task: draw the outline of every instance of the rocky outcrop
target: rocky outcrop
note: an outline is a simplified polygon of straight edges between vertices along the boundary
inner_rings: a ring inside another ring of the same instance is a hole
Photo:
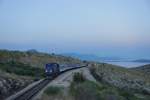
[[[13,94],[18,91],[25,87],[32,82],[32,80],[22,79],[23,78],[17,79],[15,79],[6,77],[0,76],[0,96],[1,100],[2,100],[7,97],[11,95],[12,94]]]
[[[94,65],[94,63],[91,67],[91,69],[92,73],[96,74],[94,75],[99,81],[104,82],[105,82],[111,85],[128,91],[141,93],[146,95],[150,95],[150,81],[148,77],[144,77],[144,75],[138,72],[124,68],[117,66],[106,64],[98,64]]]

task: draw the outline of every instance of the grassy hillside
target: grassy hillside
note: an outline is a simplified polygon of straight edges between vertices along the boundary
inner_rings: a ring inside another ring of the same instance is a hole
[[[47,95],[45,100],[49,100],[49,97],[55,98],[62,98],[62,100],[75,100],[148,100],[148,98],[150,98],[150,65],[147,65],[140,67],[129,69],[114,65],[103,63],[89,62],[89,68],[91,72],[91,73],[95,78],[97,81],[96,83],[88,80],[81,75],[83,74],[76,73],[73,77],[73,81],[70,86],[71,87],[66,88],[60,87],[62,88],[56,87],[51,87],[46,91],[46,95]],[[35,77],[43,77],[44,75],[44,69],[43,69],[46,63],[55,62],[62,64],[82,64],[82,61],[69,57],[62,56],[60,55],[41,53],[34,50],[26,51],[27,52],[16,51],[0,50],[0,98],[4,99],[6,97],[25,87],[33,81]],[[66,91],[68,91],[66,96]]]
[[[9,61],[11,62],[7,62],[3,63],[5,62],[2,63],[1,61],[0,66],[0,70],[7,73],[19,75],[19,76],[22,75],[20,76],[25,76],[38,77],[36,76],[40,77],[44,76],[44,69],[30,66],[31,65],[21,63],[16,61]]]
[[[84,75],[84,74],[77,72],[78,73],[74,73],[73,78],[69,87],[64,87],[56,85],[49,86],[45,91],[41,99],[42,100],[52,100],[50,99],[57,100],[148,100],[149,96],[147,95],[140,95],[135,94],[130,91],[124,90],[109,84],[103,83],[105,82],[98,81],[96,82],[88,80]]]
[[[26,51],[27,52],[19,51],[14,51],[4,50],[0,50],[0,97],[2,100],[19,90],[25,87],[29,84],[33,82],[33,80],[38,78],[38,79],[44,76],[44,67],[46,63],[55,62],[62,64],[78,64],[82,63],[80,60],[69,57],[67,57],[59,55],[42,53],[38,52],[34,50]]]
[[[131,69],[142,73],[147,74],[147,76],[150,76],[150,64],[142,66],[139,67],[133,68]]]
[[[125,91],[128,91],[126,92],[132,94],[138,98],[140,98],[137,100],[148,100],[146,99],[150,97],[150,95],[149,97],[150,93],[150,77],[149,75],[141,73],[141,72],[136,71],[129,69],[117,66],[111,65],[112,64],[98,63],[93,63],[90,68],[91,72],[96,79],[101,83],[109,85]],[[146,75],[148,76],[146,77],[145,77]]]
[[[83,63],[80,60],[69,57],[67,57],[59,55],[51,54],[41,53],[34,50],[26,51],[27,52],[16,51],[0,50],[0,70],[5,71],[3,72],[11,73],[19,75],[31,76],[35,77],[36,76],[43,76],[44,74],[44,67],[46,63],[55,62],[62,64],[78,64]]]
[[[33,67],[38,67],[42,68],[44,67],[46,63],[55,62],[63,64],[65,64],[70,63],[68,64],[74,63],[72,64],[77,63],[81,63],[81,61],[80,60],[69,57],[67,57],[59,55],[52,54],[42,53],[35,51],[31,50],[33,51],[20,52],[22,51],[12,51],[4,50],[0,50],[0,62],[4,62],[2,63],[14,61],[15,63],[15,61],[25,64],[27,64]]]

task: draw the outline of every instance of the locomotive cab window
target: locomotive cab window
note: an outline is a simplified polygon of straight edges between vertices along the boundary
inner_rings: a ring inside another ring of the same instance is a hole
[[[45,72],[47,77],[55,77],[59,74],[60,70],[59,68],[59,64],[55,63],[49,63],[47,64],[46,64],[45,68]]]

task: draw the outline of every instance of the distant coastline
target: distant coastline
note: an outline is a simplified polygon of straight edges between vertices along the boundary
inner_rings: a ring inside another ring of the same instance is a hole
[[[126,61],[117,61],[119,62],[115,61],[114,62],[112,61],[105,61],[105,63],[116,65],[127,68],[131,68],[138,67],[145,65],[150,64],[150,62],[140,62]]]
[[[136,62],[145,63],[150,63],[150,60],[148,59],[137,59],[139,60],[135,60],[132,62]]]

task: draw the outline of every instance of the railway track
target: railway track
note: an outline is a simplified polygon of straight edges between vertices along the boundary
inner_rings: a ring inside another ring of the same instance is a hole
[[[45,79],[38,84],[34,86],[28,90],[26,91],[22,94],[15,98],[14,100],[29,100],[43,88],[53,79],[49,80],[51,79]]]
[[[11,100],[31,100],[32,98],[33,97],[46,86],[49,82],[53,80],[55,78],[51,79],[45,79],[39,83],[29,89],[18,96]],[[68,71],[81,68],[83,67],[87,67],[86,66],[82,66],[80,67],[76,67],[68,69],[61,71],[59,75]]]

